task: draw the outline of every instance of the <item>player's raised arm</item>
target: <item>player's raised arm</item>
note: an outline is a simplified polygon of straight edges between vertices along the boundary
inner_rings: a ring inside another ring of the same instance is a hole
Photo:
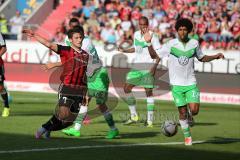
[[[49,63],[51,62],[44,64],[42,67],[42,69],[46,71],[56,67],[58,67],[62,66],[62,63],[61,62]]]
[[[57,53],[58,49],[58,48],[57,44],[51,42],[41,36],[37,34],[33,31],[30,29],[23,29],[22,33],[26,34],[28,37],[33,37],[39,42],[48,48],[52,50]]]
[[[150,55],[152,59],[159,59],[160,62],[160,59],[155,50],[155,49],[160,48],[160,45],[158,41],[157,47],[155,43],[156,43],[155,36],[153,39],[153,33],[152,35],[149,31],[149,29],[146,29],[144,36],[145,41],[148,43],[148,50]]]
[[[223,53],[217,53],[217,54],[209,56],[210,55],[204,55],[202,59],[201,59],[198,61],[205,62],[209,62],[216,59],[224,59],[224,57]]]
[[[148,50],[151,57],[151,58],[155,60],[155,62],[152,68],[150,69],[150,73],[153,75],[155,75],[156,70],[158,65],[160,61],[160,57],[158,55],[155,50],[155,47],[157,50],[158,46],[160,49],[160,46],[159,41],[158,44],[159,44],[157,47],[156,45],[154,41],[156,41],[153,38],[153,34],[150,34],[149,30],[147,30],[144,35],[144,37],[145,41],[149,44],[148,46]]]
[[[198,46],[196,50],[196,55],[197,59],[201,62],[209,62],[216,59],[224,59],[224,57],[223,53],[218,53],[214,55],[204,55],[202,51],[200,45],[199,47],[199,43]]]

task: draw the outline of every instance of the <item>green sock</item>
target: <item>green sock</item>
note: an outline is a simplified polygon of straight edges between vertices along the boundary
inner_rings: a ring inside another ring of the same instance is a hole
[[[183,133],[185,138],[190,137],[191,137],[190,128],[188,124],[188,121],[186,120],[179,120]]]
[[[104,116],[104,117],[108,125],[112,130],[116,129],[114,119],[113,121],[113,117],[112,114],[108,111],[107,110],[104,114],[103,112]]]
[[[185,138],[190,137],[191,137],[190,128],[189,126],[188,128],[182,129],[183,133]]]

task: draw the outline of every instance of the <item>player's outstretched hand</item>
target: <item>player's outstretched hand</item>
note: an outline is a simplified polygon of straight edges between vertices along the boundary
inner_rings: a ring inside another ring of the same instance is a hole
[[[149,29],[146,29],[144,32],[144,38],[146,42],[150,43],[152,39],[152,36],[154,35],[150,34]]]
[[[216,59],[224,59],[225,58],[223,54],[224,53],[219,53],[217,54],[216,55]]]
[[[55,67],[53,64],[54,63],[49,63],[42,65],[42,67],[41,68],[45,71],[47,71]]]
[[[22,33],[28,35],[26,36],[33,37],[34,36],[34,32],[30,29],[24,29],[23,28]]]

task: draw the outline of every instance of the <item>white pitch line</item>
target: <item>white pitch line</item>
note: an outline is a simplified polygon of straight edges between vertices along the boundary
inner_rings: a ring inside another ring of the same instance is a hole
[[[52,148],[48,148],[30,149],[16,150],[0,151],[0,154],[9,153],[17,153],[34,152],[53,151],[58,150],[65,150],[80,149],[84,149],[105,148],[109,148],[126,147],[144,146],[153,146],[170,145],[181,145],[185,143],[181,142],[169,142],[167,143],[149,143],[131,144],[124,144],[106,145],[97,145],[79,146],[61,147]],[[193,144],[198,144],[208,142],[206,141],[194,141]]]

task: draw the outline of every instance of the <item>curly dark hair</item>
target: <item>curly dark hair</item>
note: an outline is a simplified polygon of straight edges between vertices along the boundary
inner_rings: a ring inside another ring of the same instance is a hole
[[[193,28],[193,24],[192,21],[186,18],[181,18],[179,19],[178,19],[175,25],[175,29],[178,31],[179,28],[183,26],[185,26],[187,29],[189,34],[191,32]]]

